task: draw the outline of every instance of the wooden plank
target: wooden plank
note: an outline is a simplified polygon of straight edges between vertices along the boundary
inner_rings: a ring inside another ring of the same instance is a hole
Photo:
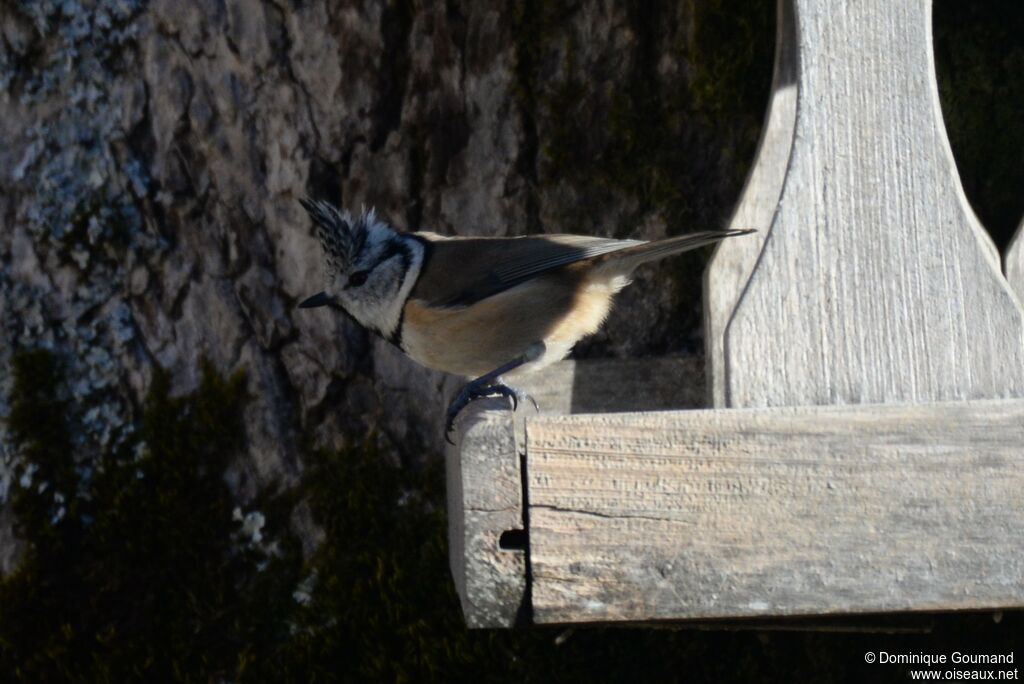
[[[1024,317],[1001,272],[995,249],[965,200],[942,123],[932,53],[930,0],[795,0],[798,57],[795,132],[779,206],[763,249],[724,334],[726,405],[740,406],[929,401],[1024,395]],[[707,287],[717,289],[719,277],[713,271]]]
[[[778,206],[792,146],[796,106],[796,50],[793,0],[778,0],[774,75],[768,109],[757,152],[744,188],[728,227],[732,229],[756,229],[758,233],[736,240],[724,240],[717,246],[705,272],[704,285],[704,301],[705,349],[707,368],[708,403],[712,406],[726,407],[725,363],[725,331],[762,250]]]
[[[993,400],[943,404],[788,408],[537,417],[528,422],[527,465],[533,612],[537,623],[716,618],[1024,607],[1024,555],[1019,548],[1024,524],[1024,400]]]

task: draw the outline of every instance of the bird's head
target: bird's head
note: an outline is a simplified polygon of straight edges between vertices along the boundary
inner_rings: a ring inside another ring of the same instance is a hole
[[[398,333],[402,309],[419,273],[424,249],[418,240],[396,230],[385,222],[378,219],[374,210],[364,211],[356,218],[326,202],[303,199],[301,203],[313,220],[325,254],[326,266],[326,287],[323,291],[303,301],[299,306],[305,308],[329,305],[338,305],[365,327],[391,340]]]

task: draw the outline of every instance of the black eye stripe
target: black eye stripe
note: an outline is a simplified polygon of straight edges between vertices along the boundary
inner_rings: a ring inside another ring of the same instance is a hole
[[[389,240],[384,250],[374,266],[374,268],[384,262],[397,255],[402,255],[406,254],[407,250],[404,244],[397,240]]]
[[[385,245],[385,247],[381,254],[371,266],[366,271],[371,272],[384,263],[395,256],[401,256],[403,267],[407,269],[411,262],[411,254],[407,245],[399,240],[389,240]]]

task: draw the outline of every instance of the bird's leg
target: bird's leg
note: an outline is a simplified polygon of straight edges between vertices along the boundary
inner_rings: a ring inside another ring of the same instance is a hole
[[[471,402],[480,398],[502,396],[510,399],[514,411],[517,407],[520,399],[528,398],[539,411],[536,401],[523,391],[512,387],[502,382],[500,376],[542,356],[545,350],[544,342],[535,342],[529,346],[524,353],[505,364],[471,381],[462,387],[450,404],[446,412],[445,438],[450,443],[454,444],[450,438],[456,417]]]

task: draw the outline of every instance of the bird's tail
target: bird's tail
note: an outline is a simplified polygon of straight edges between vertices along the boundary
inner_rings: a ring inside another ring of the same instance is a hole
[[[725,238],[753,233],[756,230],[724,230],[720,231],[704,231],[641,244],[612,252],[597,258],[602,263],[597,267],[603,270],[609,270],[617,274],[627,275],[641,264],[715,243]]]

